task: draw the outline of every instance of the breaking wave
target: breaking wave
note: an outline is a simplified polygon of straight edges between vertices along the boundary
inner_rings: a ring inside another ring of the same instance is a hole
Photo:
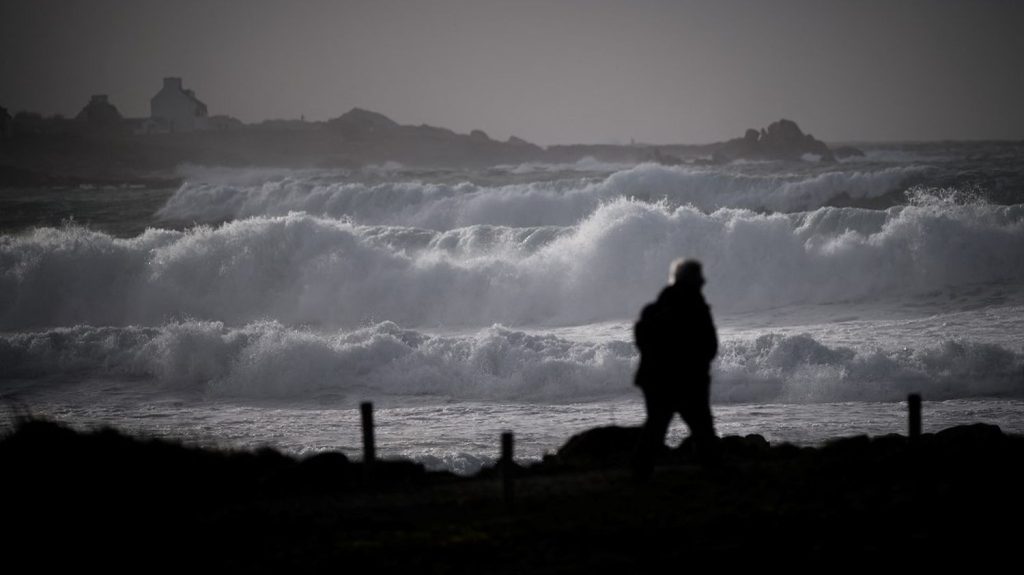
[[[813,210],[839,198],[868,199],[904,190],[908,183],[931,169],[923,166],[899,166],[870,171],[831,171],[812,174],[754,175],[707,168],[661,166],[654,164],[644,164],[610,174],[604,179],[573,179],[489,187],[466,182],[454,184],[411,181],[371,183],[327,180],[309,175],[248,179],[242,176],[234,183],[215,177],[183,184],[158,213],[163,220],[208,223],[258,216],[275,216],[297,211],[333,218],[349,218],[362,224],[383,224],[446,230],[475,225],[498,225],[524,227],[551,225],[572,225],[593,213],[602,203],[629,197],[651,202],[663,201],[674,207],[689,205],[705,211],[732,208],[786,212]]]
[[[576,225],[524,227],[477,225],[443,231],[407,227],[367,225],[297,213],[258,217],[184,231],[150,229],[135,238],[120,239],[81,227],[43,228],[21,235],[0,237],[0,330],[76,325],[160,325],[170,320],[193,318],[237,325],[268,319],[291,325],[351,327],[387,320],[407,326],[574,325],[629,317],[664,284],[666,263],[683,254],[703,259],[709,279],[708,298],[719,312],[759,310],[790,304],[826,303],[917,293],[955,286],[1024,281],[1024,206],[997,206],[920,189],[911,204],[882,211],[847,208],[827,208],[789,214],[766,214],[728,208],[706,213],[692,207],[625,199],[609,200]]]
[[[527,174],[559,172],[589,172],[600,173],[631,169],[636,165],[617,162],[602,162],[591,156],[586,156],[576,161],[569,163],[528,162],[515,165],[496,165],[493,169],[513,174]]]
[[[288,328],[276,322],[259,322],[233,329],[217,322],[183,321],[152,328],[79,326],[0,336],[0,361],[5,367],[1,379],[106,377],[224,397],[267,398],[302,401],[314,398],[352,399],[383,396],[417,396],[466,400],[539,401],[582,401],[634,394],[631,385],[636,359],[633,345],[626,341],[585,342],[493,326],[469,335],[432,335],[386,322],[351,331],[325,332]],[[951,339],[921,349],[829,346],[806,334],[786,335],[770,333],[748,340],[723,341],[720,355],[714,366],[714,400],[721,402],[756,402],[885,401],[902,399],[910,391],[925,392],[930,399],[1024,395],[1024,355],[999,345]]]

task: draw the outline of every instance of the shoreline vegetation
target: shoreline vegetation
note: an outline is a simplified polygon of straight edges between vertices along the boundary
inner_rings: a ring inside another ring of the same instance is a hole
[[[429,471],[410,461],[374,461],[370,467],[334,451],[297,459],[270,449],[242,452],[188,447],[170,441],[130,437],[110,428],[81,432],[49,421],[25,419],[0,439],[7,562],[16,565],[161,569],[224,569],[241,572],[319,571],[354,568],[384,572],[398,571],[515,573],[645,571],[701,560],[803,564],[838,558],[857,563],[894,559],[926,563],[968,558],[976,565],[1013,556],[1019,537],[1019,519],[1024,511],[1024,438],[985,424],[959,426],[911,439],[897,434],[838,438],[820,447],[771,445],[758,435],[721,438],[721,463],[710,467],[697,465],[685,440],[678,448],[664,450],[653,479],[635,482],[627,467],[639,428],[603,427],[574,436],[559,451],[530,466],[496,464],[471,477]],[[511,493],[502,486],[505,475],[513,478]]]

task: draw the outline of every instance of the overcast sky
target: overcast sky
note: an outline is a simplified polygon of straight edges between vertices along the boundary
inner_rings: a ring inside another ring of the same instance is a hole
[[[439,125],[464,133],[477,127],[502,140],[513,134],[541,144],[577,142],[600,143],[637,141],[698,143],[726,139],[785,116],[827,141],[937,139],[1024,138],[1024,2],[1005,0],[767,1],[601,0],[239,1],[143,0],[0,0],[0,106],[73,116],[93,93],[106,93],[125,116],[147,116],[149,98],[159,90],[162,76],[181,76],[213,114],[230,114],[248,122],[271,118],[330,119],[356,106],[378,111],[402,123]]]

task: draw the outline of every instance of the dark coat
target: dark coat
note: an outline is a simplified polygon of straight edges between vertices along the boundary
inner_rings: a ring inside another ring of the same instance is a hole
[[[640,363],[634,383],[641,388],[707,385],[709,381],[710,365],[717,353],[718,342],[709,307],[698,289],[688,288],[678,285],[670,285],[663,290],[656,301],[644,307],[639,320],[634,327],[635,342],[640,352]]]

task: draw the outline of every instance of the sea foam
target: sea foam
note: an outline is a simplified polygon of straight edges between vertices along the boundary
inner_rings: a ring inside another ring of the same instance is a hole
[[[417,397],[433,400],[540,402],[577,402],[636,395],[632,382],[637,356],[632,342],[625,340],[586,341],[495,326],[462,335],[430,334],[385,322],[359,329],[327,332],[289,328],[275,322],[258,322],[232,329],[219,322],[183,321],[151,328],[78,326],[0,336],[1,379],[95,378],[134,382],[139,391],[169,389],[227,398],[351,402],[363,397]],[[824,343],[808,333],[791,334],[768,333],[755,337],[725,338],[713,369],[713,398],[717,402],[897,401],[910,391],[923,392],[931,399],[1024,395],[1024,355],[997,344],[951,338],[919,347],[869,345],[854,347]]]
[[[883,211],[848,208],[826,208],[789,214],[768,214],[726,208],[707,213],[691,207],[620,198],[604,203],[577,225],[518,228],[479,225],[443,231],[393,226],[368,226],[301,213],[258,217],[184,231],[150,230],[135,238],[120,239],[81,227],[43,228],[19,236],[0,236],[0,330],[74,325],[160,325],[169,320],[191,318],[240,325],[265,319],[292,325],[351,327],[387,320],[406,326],[571,325],[630,318],[664,283],[667,263],[682,254],[703,259],[708,277],[708,298],[717,310],[727,312],[762,310],[785,305],[859,301],[968,285],[1024,282],[1024,207],[955,202],[933,197]]]
[[[593,213],[603,202],[632,197],[651,202],[664,201],[674,207],[690,205],[709,212],[723,207],[786,212],[812,210],[838,198],[868,199],[900,191],[932,169],[926,166],[892,166],[873,170],[817,171],[806,173],[756,175],[709,168],[642,164],[599,178],[575,178],[487,187],[467,182],[453,184],[410,181],[362,182],[339,177],[337,181],[308,174],[257,178],[240,171],[236,181],[218,173],[184,183],[157,214],[165,220],[210,223],[246,217],[284,215],[295,210],[331,218],[350,218],[363,224],[384,224],[444,230],[480,224],[525,227],[549,225],[571,225]]]

